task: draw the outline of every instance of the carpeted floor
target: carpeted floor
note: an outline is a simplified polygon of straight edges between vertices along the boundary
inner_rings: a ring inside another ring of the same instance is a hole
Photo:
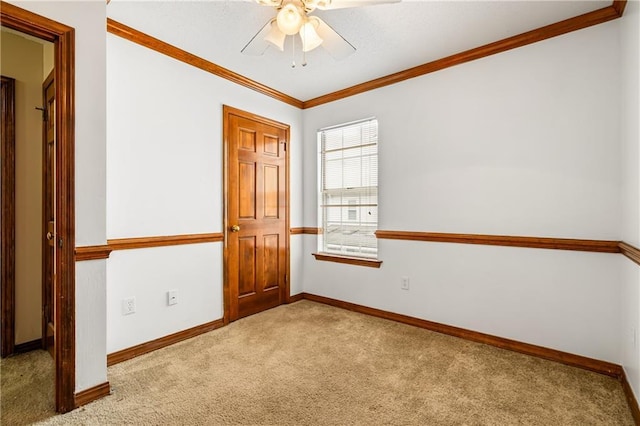
[[[49,418],[55,414],[54,383],[55,368],[53,359],[46,350],[38,350],[0,360],[0,424],[5,425],[19,426],[32,424],[36,421]]]
[[[634,425],[620,384],[612,378],[551,362],[308,301],[301,301],[240,320],[226,327],[108,368],[112,395],[67,414],[46,419],[38,424],[57,425],[226,425],[507,425]],[[11,400],[5,404],[3,391],[2,409],[11,411]]]

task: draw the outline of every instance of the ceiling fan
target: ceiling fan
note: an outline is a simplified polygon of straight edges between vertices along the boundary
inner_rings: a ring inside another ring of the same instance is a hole
[[[336,59],[343,59],[355,52],[357,49],[320,18],[310,14],[317,9],[327,10],[387,3],[396,3],[402,0],[255,0],[259,5],[274,7],[277,11],[276,17],[270,19],[246,45],[240,52],[249,55],[262,55],[271,44],[283,52],[286,36],[292,36],[292,46],[294,58],[292,66],[295,67],[295,59],[296,39],[299,39],[303,56],[302,66],[306,66],[305,53],[321,46]]]

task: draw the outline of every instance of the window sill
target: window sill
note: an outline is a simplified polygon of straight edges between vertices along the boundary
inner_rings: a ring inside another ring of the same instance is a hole
[[[348,264],[353,265],[359,266],[363,266],[375,268],[380,268],[382,262],[381,260],[373,259],[350,257],[325,253],[312,253],[316,260],[325,261]]]

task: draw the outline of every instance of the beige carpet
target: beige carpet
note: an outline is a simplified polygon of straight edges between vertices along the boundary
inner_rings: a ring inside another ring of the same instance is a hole
[[[620,384],[612,378],[551,362],[307,301],[302,301],[247,318],[215,331],[109,368],[112,395],[67,414],[46,419],[41,424],[64,425],[218,425],[231,424],[254,425],[566,425],[634,425]]]
[[[32,424],[37,421],[48,418],[55,414],[54,385],[55,368],[53,359],[46,350],[37,350],[31,352],[0,360],[0,424],[16,426]]]

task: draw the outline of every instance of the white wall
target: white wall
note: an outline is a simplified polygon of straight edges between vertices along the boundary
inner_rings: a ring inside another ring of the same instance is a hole
[[[108,264],[108,292],[107,309],[108,325],[107,329],[108,353],[124,349],[208,322],[222,318],[223,314],[222,289],[222,243],[209,243],[112,252]],[[136,314],[122,315],[122,299],[136,297]],[[167,306],[167,292],[171,290],[178,290],[178,305]]]
[[[639,63],[640,41],[640,5],[636,0],[627,3],[626,12],[620,22],[621,64],[621,95],[622,105],[621,123],[623,193],[622,224],[622,240],[640,248],[640,123],[639,119],[640,113],[639,103],[640,91],[639,79],[640,69]],[[623,280],[622,295],[623,300],[621,338],[622,363],[637,399],[640,399],[640,267],[628,259],[622,259]]]
[[[305,169],[305,226],[316,224],[316,132],[318,128],[372,116],[379,119],[379,229],[619,240],[618,214],[620,207],[619,84],[617,23],[607,23],[304,111]],[[310,253],[316,250],[316,237],[305,236],[304,291],[613,362],[621,362],[619,342],[621,297],[619,260],[616,255],[513,248],[379,240],[380,259],[384,262],[379,270],[311,260]],[[410,276],[410,291],[400,290],[400,277]]]
[[[223,232],[222,108],[225,104],[270,118],[290,125],[291,197],[291,226],[302,226],[301,171],[302,155],[300,110],[113,35],[107,35],[107,104],[108,126],[107,174],[108,238],[121,238]],[[208,322],[222,318],[223,243],[212,243],[114,252],[108,262],[107,312],[109,353]],[[122,298],[136,297],[137,313],[124,317],[121,310]],[[292,295],[300,291],[300,268],[292,265]],[[166,291],[178,290],[179,305],[167,306]],[[292,264],[299,258],[297,236],[292,238]]]
[[[24,1],[9,1],[15,5],[75,28],[75,112],[75,139],[76,246],[106,244],[105,152],[106,135],[105,118],[105,73],[106,69],[105,38],[106,3],[102,0],[89,1]],[[76,392],[106,382],[106,364],[105,261],[78,262],[76,266]]]
[[[2,53],[1,74],[15,79],[15,179],[15,343],[19,344],[39,339],[42,335],[42,166],[42,113],[34,108],[42,105],[43,44],[39,43],[9,32],[1,32]]]

